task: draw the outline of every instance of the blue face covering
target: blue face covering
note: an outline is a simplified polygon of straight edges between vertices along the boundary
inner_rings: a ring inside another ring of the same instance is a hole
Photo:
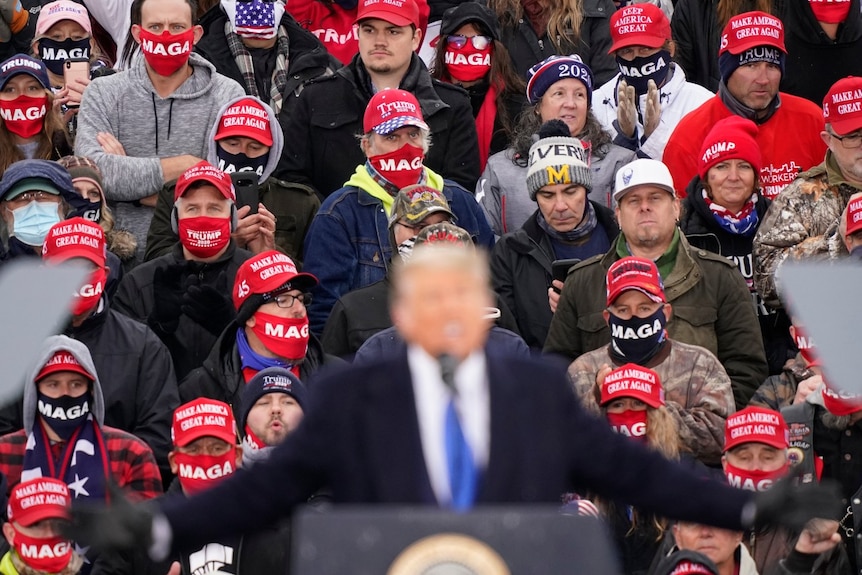
[[[25,244],[32,246],[41,246],[50,228],[60,221],[59,203],[32,201],[26,205],[11,211],[14,219],[12,235]]]

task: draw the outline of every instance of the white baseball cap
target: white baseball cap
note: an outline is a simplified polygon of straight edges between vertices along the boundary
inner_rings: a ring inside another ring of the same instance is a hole
[[[616,171],[613,199],[618,203],[624,194],[637,186],[650,185],[663,189],[675,196],[673,179],[667,166],[660,161],[651,159],[637,159],[623,166]]]

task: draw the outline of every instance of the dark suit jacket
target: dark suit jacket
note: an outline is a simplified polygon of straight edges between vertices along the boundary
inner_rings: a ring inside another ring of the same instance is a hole
[[[436,504],[425,467],[406,350],[390,361],[349,367],[323,374],[310,388],[310,396],[302,424],[268,459],[250,471],[241,470],[215,487],[191,499],[166,499],[160,504],[172,527],[176,548],[212,540],[227,533],[250,531],[288,514],[320,487],[328,484],[337,503]],[[490,384],[491,436],[488,466],[482,476],[477,503],[554,503],[566,491],[587,489],[604,497],[615,498],[664,516],[711,524],[730,529],[741,529],[741,509],[754,494],[706,480],[612,432],[609,426],[582,410],[560,365],[553,362],[501,357],[488,352],[488,372]]]

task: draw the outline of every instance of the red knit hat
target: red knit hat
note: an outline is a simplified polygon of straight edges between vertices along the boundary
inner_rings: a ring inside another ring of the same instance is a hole
[[[734,115],[732,115],[719,121],[714,125],[705,138],[700,152],[698,174],[704,179],[709,169],[720,162],[732,159],[743,160],[751,164],[757,174],[761,171],[761,153],[756,139],[758,132],[758,127],[750,120]]]
[[[666,41],[671,39],[671,29],[669,20],[658,6],[650,3],[640,3],[623,7],[615,11],[610,18],[610,29],[612,45],[608,53],[611,54],[620,49],[631,46],[646,46],[652,48],[660,48]]]
[[[751,406],[729,416],[726,421],[724,452],[728,451],[739,445],[746,443],[762,443],[780,449],[785,449],[789,446],[788,427],[780,412],[764,408]]]
[[[757,47],[774,47],[786,54],[783,24],[779,18],[760,11],[753,11],[740,14],[731,18],[723,30],[720,42],[719,54],[726,52],[737,55],[749,49]]]
[[[607,375],[601,387],[601,396],[600,405],[604,405],[616,399],[623,397],[628,397],[640,400],[652,408],[657,408],[665,404],[664,393],[659,376],[655,371],[632,363],[628,363],[616,369]]]
[[[851,0],[808,0],[815,17],[818,22],[837,24],[844,22],[847,18],[849,14],[851,6]]]

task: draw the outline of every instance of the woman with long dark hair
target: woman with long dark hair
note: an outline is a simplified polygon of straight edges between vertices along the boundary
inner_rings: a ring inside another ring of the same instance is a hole
[[[489,156],[505,149],[508,145],[517,118],[526,103],[524,95],[524,81],[514,72],[508,51],[501,41],[499,25],[495,14],[488,8],[476,2],[465,2],[444,12],[441,24],[441,33],[431,71],[432,78],[464,87],[470,97],[478,135],[481,166],[483,171]]]

